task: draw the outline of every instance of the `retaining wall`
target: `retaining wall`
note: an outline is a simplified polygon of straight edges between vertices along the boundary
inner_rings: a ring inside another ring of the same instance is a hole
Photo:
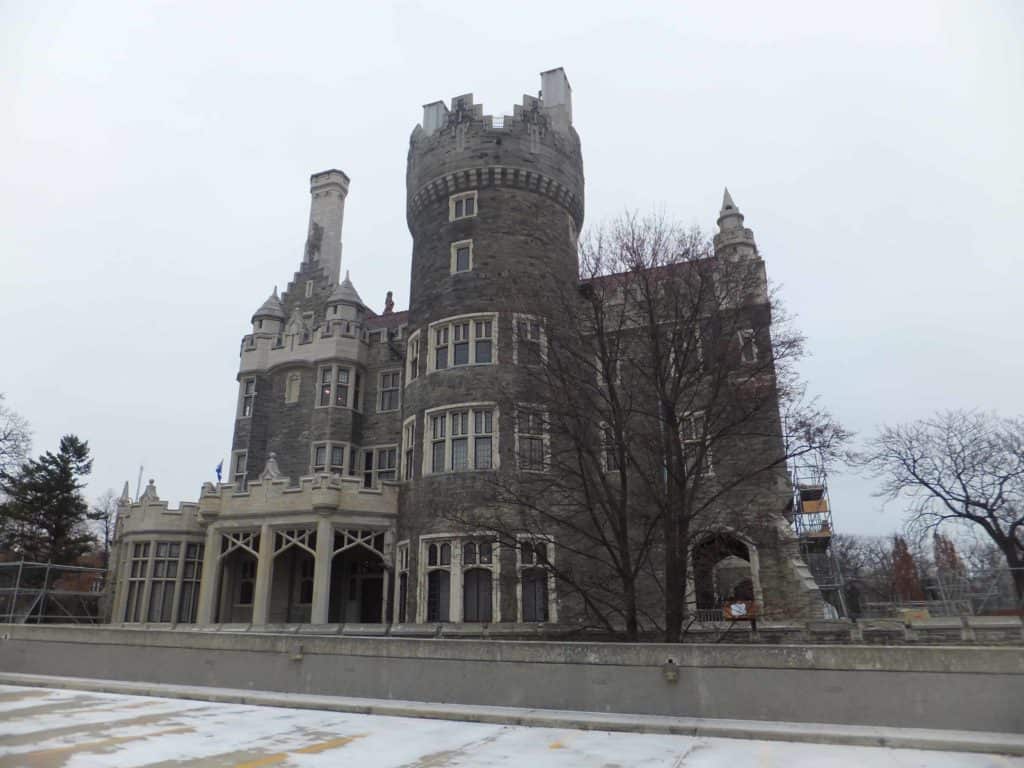
[[[387,699],[697,717],[975,730],[1024,733],[1024,708],[1019,705],[1024,687],[1024,649],[1003,647],[820,645],[684,645],[349,637],[200,630],[161,630],[91,627],[14,625],[0,628],[0,671]]]

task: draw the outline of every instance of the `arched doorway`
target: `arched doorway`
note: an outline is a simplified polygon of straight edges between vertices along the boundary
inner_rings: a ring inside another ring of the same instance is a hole
[[[383,623],[385,614],[385,597],[387,593],[387,571],[384,557],[385,535],[382,531],[344,529],[335,531],[331,570],[328,621],[332,623],[354,622],[363,623]]]
[[[694,595],[699,618],[703,620],[722,620],[722,605],[734,602],[749,602],[758,599],[759,581],[756,569],[756,558],[752,557],[751,548],[740,538],[728,532],[719,532],[704,537],[691,550]]]
[[[316,530],[311,528],[275,530],[268,612],[268,623],[308,623],[311,617],[316,549]]]
[[[220,563],[219,586],[217,593],[217,605],[214,615],[216,621],[226,623],[252,623],[260,536],[258,532],[248,531],[246,532],[225,532],[221,538],[221,550],[218,555]]]

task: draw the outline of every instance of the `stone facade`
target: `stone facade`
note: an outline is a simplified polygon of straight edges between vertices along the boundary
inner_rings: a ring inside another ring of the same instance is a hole
[[[407,176],[407,221],[413,240],[409,311],[375,313],[363,302],[348,275],[341,281],[341,228],[350,179],[337,169],[312,175],[310,221],[302,262],[280,297],[276,290],[252,316],[252,330],[241,341],[236,426],[224,483],[204,485],[199,501],[171,511],[152,485],[136,503],[123,494],[117,529],[113,621],[170,623],[311,624],[570,624],[578,618],[542,562],[565,556],[545,531],[522,531],[529,546],[502,546],[489,530],[455,525],[437,512],[438,504],[495,509],[494,479],[518,473],[517,450],[534,374],[517,359],[522,322],[545,317],[544,292],[531,290],[539,278],[574,287],[578,283],[577,240],[585,216],[581,143],[572,122],[571,90],[563,70],[543,72],[541,97],[526,96],[509,117],[492,118],[468,95],[427,105],[410,139]],[[767,481],[748,530],[734,525],[730,533],[739,543],[733,566],[748,569],[754,600],[779,616],[821,617],[821,599],[781,510],[790,491],[784,474]],[[721,259],[748,262],[765,289],[764,268],[750,232],[727,192],[714,245]],[[776,408],[767,444],[743,449],[775,451],[781,442]],[[515,508],[498,511],[514,520]]]

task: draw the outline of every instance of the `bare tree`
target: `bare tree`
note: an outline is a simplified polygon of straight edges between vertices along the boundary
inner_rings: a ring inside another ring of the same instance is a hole
[[[4,405],[5,394],[0,393],[0,476],[13,472],[27,459],[31,444],[31,432],[28,421],[11,409]]]
[[[909,522],[912,527],[933,530],[944,524],[960,523],[982,531],[998,547],[1011,570],[1019,603],[1024,607],[1024,421],[981,412],[948,411],[918,422],[883,429],[873,440],[861,460],[866,469],[882,480],[881,494],[892,500],[905,500],[908,505]]]
[[[690,549],[698,536],[724,528],[758,525],[750,511],[768,504],[781,515],[790,497],[786,461],[812,449],[833,456],[848,436],[825,411],[807,399],[792,366],[803,353],[803,338],[785,323],[773,323],[774,298],[769,294],[760,260],[717,259],[712,246],[698,230],[686,230],[662,217],[626,215],[591,233],[580,245],[581,283],[568,289],[559,280],[538,280],[532,290],[544,293],[545,333],[515,328],[519,357],[542,335],[546,342],[531,361],[537,373],[528,387],[504,393],[516,403],[519,472],[499,472],[494,479],[502,506],[519,510],[514,516],[448,507],[447,514],[465,525],[486,525],[513,543],[520,531],[541,531],[557,537],[559,561],[546,565],[566,590],[576,595],[595,624],[634,639],[642,630],[659,630],[670,643],[681,638]],[[524,419],[542,418],[547,445],[522,437]],[[780,403],[792,428],[783,435]],[[537,305],[536,293],[521,300]]]
[[[94,501],[89,517],[92,522],[98,540],[102,546],[103,568],[108,567],[109,563],[110,547],[116,521],[118,502],[118,496],[112,489],[108,489]]]

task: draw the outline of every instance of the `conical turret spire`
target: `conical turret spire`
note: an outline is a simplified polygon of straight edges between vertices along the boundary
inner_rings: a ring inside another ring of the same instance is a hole
[[[345,303],[354,305],[365,308],[365,305],[355,288],[350,278],[349,270],[346,270],[345,278],[334,290],[329,300],[328,304],[339,303]]]
[[[714,236],[714,242],[716,255],[733,260],[757,257],[757,250],[752,231],[744,227],[744,218],[726,186],[724,190],[722,205],[717,222],[720,232]]]
[[[285,313],[277,292],[276,285],[272,294],[254,314],[252,318],[263,317],[270,317],[285,320]]]

